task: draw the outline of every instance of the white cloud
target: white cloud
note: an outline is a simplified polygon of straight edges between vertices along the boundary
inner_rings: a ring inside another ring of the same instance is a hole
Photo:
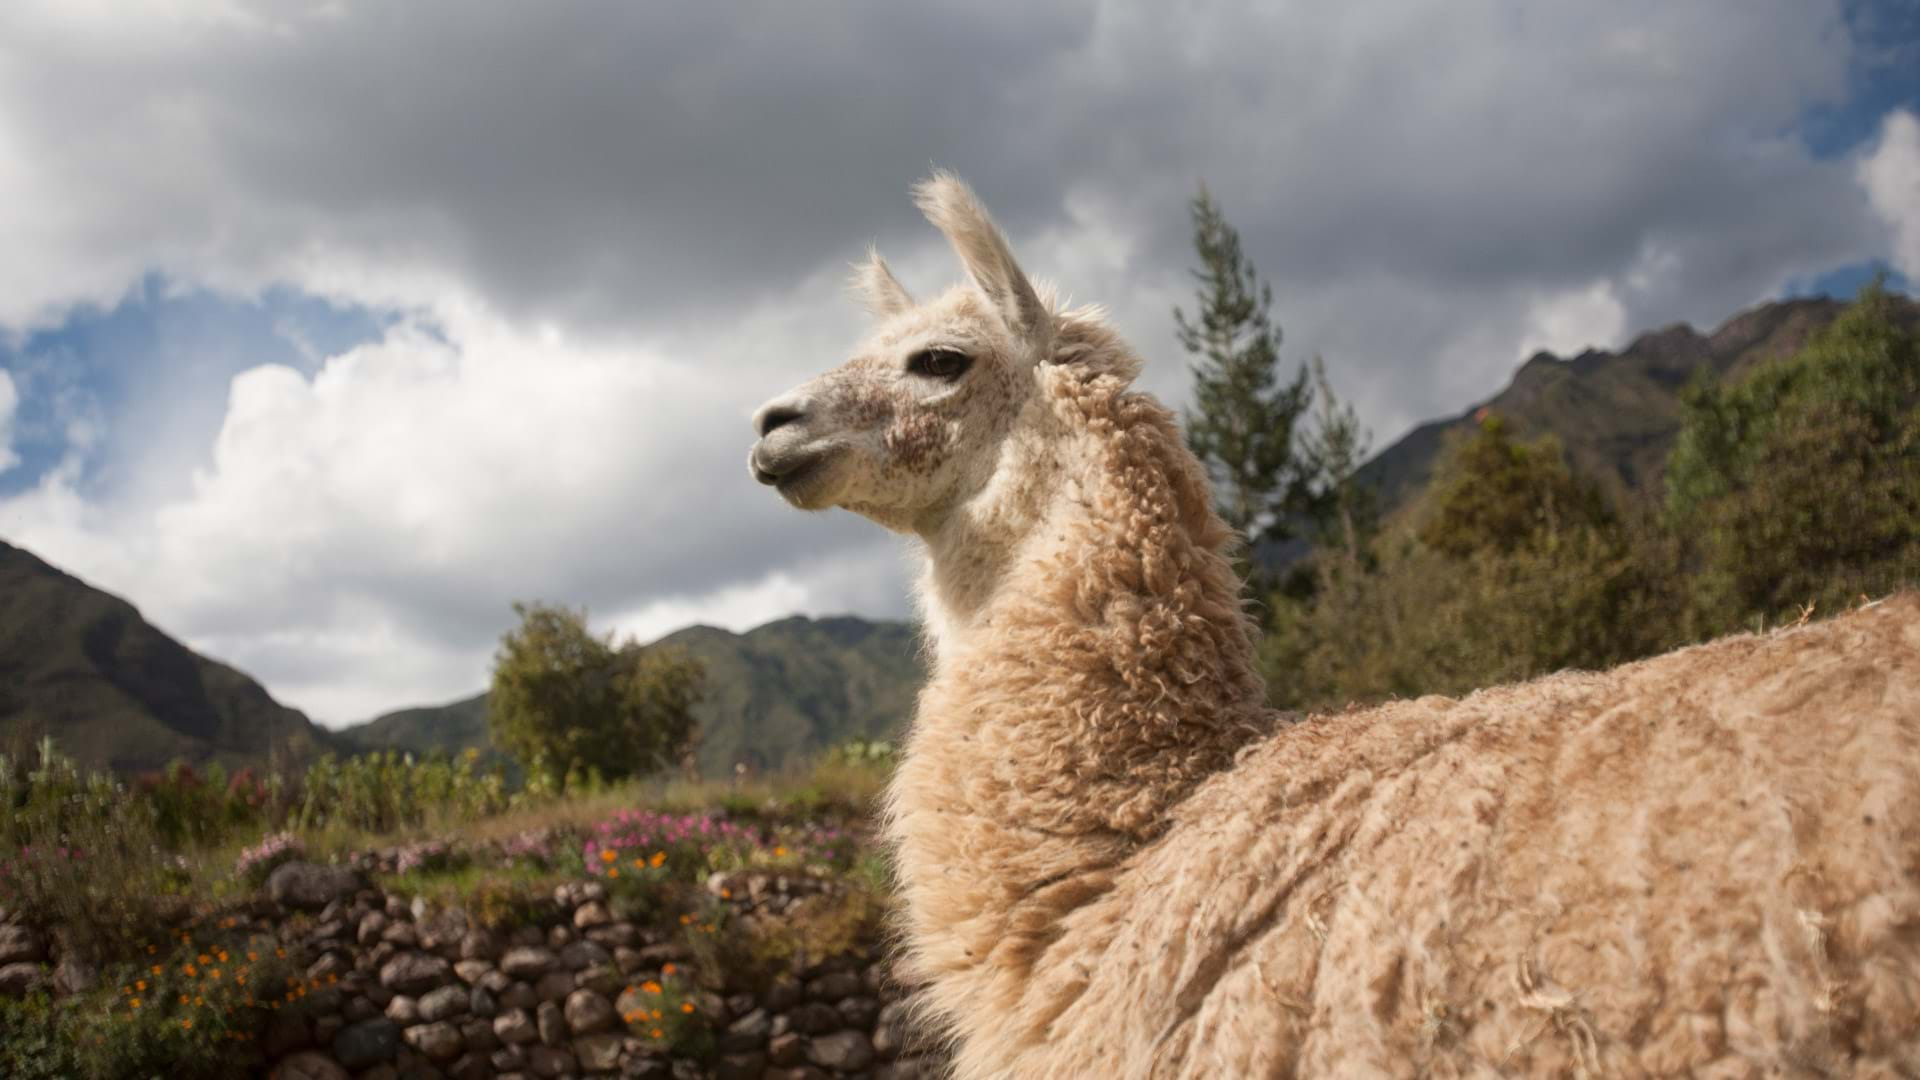
[[[1601,280],[1585,287],[1540,298],[1530,305],[1527,314],[1527,329],[1515,358],[1523,359],[1540,350],[1546,350],[1564,358],[1573,356],[1589,348],[1617,348],[1621,338],[1629,329],[1626,311],[1610,281]]]
[[[1859,176],[1874,209],[1892,230],[1891,259],[1892,265],[1913,280],[1920,280],[1920,120],[1913,112],[1901,111],[1888,115],[1877,146],[1860,160]]]
[[[19,400],[18,392],[9,372],[0,368],[0,472],[6,471],[19,463],[20,458],[13,449],[13,423]]]

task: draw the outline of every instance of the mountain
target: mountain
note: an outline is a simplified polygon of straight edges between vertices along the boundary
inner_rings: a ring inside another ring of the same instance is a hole
[[[682,629],[656,643],[680,648],[706,666],[706,697],[694,710],[700,726],[699,765],[705,775],[725,775],[741,762],[763,769],[776,769],[853,738],[894,738],[908,717],[924,675],[912,629],[905,624],[846,617],[815,619],[795,616],[739,634],[703,625]],[[442,706],[401,710],[336,733],[358,747],[457,752],[470,746],[488,750],[484,693]]]
[[[199,766],[217,761],[230,768],[279,761],[296,768],[333,742],[331,736],[298,711],[277,703],[257,682],[223,663],[198,655],[146,622],[132,605],[50,565],[25,550],[0,541],[0,747],[13,752],[44,735],[51,735],[64,753],[84,764],[127,773],[161,768],[177,757]]]
[[[1451,432],[1470,433],[1479,408],[1491,408],[1506,418],[1521,438],[1553,433],[1560,439],[1574,468],[1614,488],[1657,495],[1663,490],[1664,467],[1682,422],[1680,391],[1703,368],[1717,379],[1738,379],[1765,362],[1797,352],[1814,333],[1833,322],[1846,306],[1842,301],[1820,298],[1772,302],[1739,314],[1706,336],[1681,323],[1644,334],[1617,353],[1593,349],[1566,360],[1542,351],[1527,360],[1502,392],[1453,418],[1424,423],[1358,469],[1356,480],[1377,490],[1385,514],[1404,507],[1428,482]],[[1920,303],[1895,295],[1896,316],[1911,330],[1920,330]]]

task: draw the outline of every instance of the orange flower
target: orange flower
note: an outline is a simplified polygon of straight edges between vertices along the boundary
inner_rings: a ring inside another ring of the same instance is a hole
[[[236,974],[235,980],[238,985],[245,985],[248,977],[246,973],[243,972]]]
[[[154,965],[151,969],[151,973],[157,976],[163,973],[163,968],[159,965]]]
[[[196,995],[193,1000],[194,1006],[198,1007],[204,1005],[204,1000],[202,996]]]
[[[181,1005],[185,1005],[189,1003],[189,996],[185,994],[181,994],[179,997],[179,1002]]]
[[[662,986],[657,982],[649,980],[642,985],[643,991],[649,994],[658,995],[663,992]]]
[[[661,972],[663,976],[670,975],[674,973],[676,969],[674,964],[670,962],[665,962],[662,967]]]
[[[616,866],[608,869],[607,874],[609,878],[619,878],[619,870]]]
[[[146,981],[142,979],[140,980],[136,980],[135,989],[139,991],[144,991],[146,988]]]
[[[693,919],[691,915],[684,914],[681,915],[679,920],[682,925],[689,925],[692,923]]]
[[[667,854],[663,851],[659,851],[652,856],[651,865],[656,868],[662,866],[667,860]]]
[[[136,1010],[140,1008],[142,1003],[142,999],[138,997],[131,998],[130,1004],[131,1008]]]
[[[641,857],[636,857],[631,860],[631,865],[636,869],[641,869],[645,867],[645,862]]]
[[[254,962],[258,960],[258,953],[254,951],[249,951],[246,956],[250,962]]]
[[[188,964],[183,966],[183,973],[189,977],[195,977],[197,974],[197,968],[192,964]]]
[[[652,1019],[657,1020],[662,1019],[662,1012],[658,1009],[652,1009],[650,1015]]]
[[[207,965],[212,962],[210,956],[204,953],[202,953],[197,956],[198,962],[202,965]]]
[[[276,948],[276,957],[283,959],[286,957],[286,952],[284,948]]]
[[[157,953],[157,946],[156,946],[150,944],[146,946],[146,950],[149,955]]]
[[[610,864],[617,860],[617,855],[613,850],[607,849],[601,852],[601,857],[602,861]]]
[[[190,1030],[193,1026],[193,1021],[190,1019],[183,1019],[181,1023],[183,1029]]]
[[[720,894],[723,899],[731,899],[732,894],[730,888],[723,887]]]
[[[218,960],[223,963],[227,962],[229,958],[229,954],[224,950],[220,950],[217,954]]]
[[[222,977],[222,973],[221,969],[216,968],[209,971],[209,978],[215,981],[219,981]]]
[[[775,847],[774,854],[778,857],[785,857],[787,854],[787,850],[784,845]]]
[[[661,1030],[657,1028],[651,1029],[651,1037],[657,1040],[663,1038],[663,1034]]]
[[[695,1008],[692,1002],[683,1002],[680,1007],[681,1011],[686,1014],[692,1014]]]

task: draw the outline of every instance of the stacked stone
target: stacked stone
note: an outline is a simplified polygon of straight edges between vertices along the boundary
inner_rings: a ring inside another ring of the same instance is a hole
[[[285,887],[269,890],[287,908],[318,911],[297,935],[311,960],[308,977],[339,981],[309,998],[304,1012],[277,1012],[262,1049],[282,1080],[420,1077],[710,1077],[794,1080],[854,1076],[898,1080],[937,1075],[936,1061],[911,1047],[902,990],[885,977],[883,965],[852,956],[822,958],[777,981],[763,993],[698,994],[694,998],[701,1020],[715,1031],[718,1057],[703,1061],[677,1059],[627,1032],[619,1017],[647,1001],[636,988],[661,976],[666,965],[691,973],[695,957],[674,933],[615,918],[598,881],[562,884],[530,924],[508,931],[489,930],[460,912],[382,894],[355,871],[289,863]],[[831,888],[798,875],[745,874],[709,882],[709,889],[756,917],[772,917],[799,897]]]

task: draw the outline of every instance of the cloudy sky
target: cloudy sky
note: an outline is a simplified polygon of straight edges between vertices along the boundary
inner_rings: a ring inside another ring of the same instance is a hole
[[[15,0],[0,7],[0,536],[133,601],[162,628],[258,677],[280,698],[334,726],[479,690],[516,598],[589,606],[598,625],[648,638],[697,620],[741,629],[791,612],[905,614],[905,557],[897,542],[855,518],[790,512],[747,478],[748,417],[758,402],[838,360],[864,321],[841,294],[846,265],[876,241],[911,286],[931,291],[957,274],[941,242],[913,213],[906,188],[936,163],[962,172],[995,211],[1029,270],[1110,307],[1150,360],[1149,386],[1178,401],[1187,382],[1169,311],[1191,294],[1185,200],[1205,180],[1273,284],[1290,364],[1320,352],[1383,446],[1421,419],[1455,412],[1496,391],[1526,352],[1621,345],[1637,331],[1682,319],[1707,328],[1766,298],[1851,290],[1878,265],[1920,281],[1920,14],[1909,0],[1622,0],[1601,5],[1488,0],[1153,5],[1042,0],[949,6],[830,2],[588,3],[185,0]]]

